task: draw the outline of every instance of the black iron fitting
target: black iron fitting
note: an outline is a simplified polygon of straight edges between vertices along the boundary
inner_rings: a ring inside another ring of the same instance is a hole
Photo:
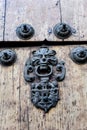
[[[41,47],[41,48],[37,50],[32,52],[33,56],[27,60],[25,65],[24,72],[24,77],[26,81],[31,83],[31,100],[34,105],[38,108],[40,108],[44,110],[46,112],[48,112],[51,108],[56,106],[58,101],[60,100],[59,94],[58,83],[59,81],[63,81],[65,77],[66,71],[64,64],[64,62],[58,62],[58,60],[55,55],[56,55],[56,52],[53,50],[49,50],[49,48],[47,47]]]
[[[31,25],[27,24],[21,24],[21,25],[17,27],[16,32],[17,36],[21,39],[23,40],[27,40],[33,37],[34,33],[35,33],[34,29]]]
[[[15,52],[15,51],[9,49],[5,49],[5,50],[0,51],[0,63],[5,66],[9,66],[13,64],[16,60],[17,56]]]
[[[87,49],[83,47],[76,47],[78,48],[74,48],[70,53],[70,57],[74,62],[78,64],[82,64],[87,63]]]
[[[68,24],[64,23],[58,23],[60,24],[56,24],[53,29],[54,34],[57,38],[61,39],[65,39],[70,37],[72,35],[73,31],[73,30]]]

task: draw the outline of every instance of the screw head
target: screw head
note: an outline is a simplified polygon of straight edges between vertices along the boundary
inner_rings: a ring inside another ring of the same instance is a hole
[[[35,33],[34,29],[31,25],[27,24],[21,24],[21,25],[17,27],[16,32],[17,36],[21,39],[23,40],[27,40],[33,37],[34,33]]]
[[[4,49],[6,50],[2,50],[0,53],[0,63],[5,66],[9,66],[13,64],[15,61],[17,57],[15,51],[8,49]]]
[[[65,39],[71,36],[72,34],[72,30],[70,26],[68,24],[64,23],[58,23],[60,24],[56,24],[53,29],[53,31],[56,37],[60,39]]]
[[[70,57],[74,62],[78,64],[82,64],[87,63],[87,49],[83,47],[78,47],[76,48],[75,48],[71,51],[70,56]]]
[[[78,57],[83,58],[86,56],[86,52],[83,50],[78,53]]]

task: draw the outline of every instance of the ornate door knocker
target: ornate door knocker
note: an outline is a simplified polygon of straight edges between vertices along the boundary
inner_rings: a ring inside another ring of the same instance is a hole
[[[41,47],[39,50],[35,51],[32,52],[33,55],[31,59],[30,57],[27,61],[25,65],[24,72],[24,77],[26,81],[31,83],[31,100],[36,107],[39,108],[43,109],[46,112],[48,112],[50,108],[55,107],[60,98],[59,97],[59,90],[57,81],[61,81],[64,80],[66,71],[63,61],[59,62],[55,56],[56,54],[57,53],[53,50],[49,50],[49,48],[47,47]]]

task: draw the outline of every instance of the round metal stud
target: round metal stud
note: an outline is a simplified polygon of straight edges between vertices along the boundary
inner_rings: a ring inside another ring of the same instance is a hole
[[[14,51],[9,49],[4,49],[6,50],[2,50],[0,53],[0,63],[5,66],[9,66],[13,64],[15,61],[17,57],[15,52]]]
[[[61,39],[65,39],[71,36],[72,35],[72,31],[71,27],[67,24],[63,23],[59,23],[58,25],[57,23],[53,29],[53,31],[56,37]]]
[[[21,25],[17,27],[16,32],[17,35],[20,39],[27,40],[33,37],[33,36],[35,32],[32,26],[28,24],[21,24]]]
[[[87,62],[87,49],[83,47],[78,47],[76,48],[75,48],[71,51],[70,56],[70,57],[75,63],[79,64],[83,64]]]

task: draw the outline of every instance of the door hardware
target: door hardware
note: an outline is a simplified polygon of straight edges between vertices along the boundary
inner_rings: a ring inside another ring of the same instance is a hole
[[[71,36],[73,32],[74,34],[76,32],[75,29],[71,28],[68,24],[64,23],[58,23],[60,24],[56,24],[53,29],[53,31],[56,37],[60,39],[65,39]]]
[[[66,71],[64,64],[65,64],[62,60],[60,63],[56,57],[55,58],[56,52],[57,51],[51,50],[50,51],[48,47],[39,47],[41,48],[37,50],[32,52],[33,56],[26,61],[24,71],[24,79],[28,82],[30,82],[31,88],[31,100],[34,105],[38,108],[40,108],[44,110],[46,112],[48,112],[51,108],[56,106],[58,101],[60,100],[59,93],[59,87],[57,81],[63,81],[65,77]]]
[[[87,49],[83,47],[78,47],[76,48],[75,48],[71,51],[70,56],[70,57],[75,63],[79,64],[83,64],[87,62]]]
[[[7,66],[12,65],[15,61],[17,57],[15,51],[9,49],[5,49],[5,50],[0,51],[0,63],[5,66]]]
[[[21,25],[17,27],[16,32],[17,35],[20,39],[27,40],[33,37],[34,33],[35,33],[34,29],[31,25],[27,24],[21,24]]]

